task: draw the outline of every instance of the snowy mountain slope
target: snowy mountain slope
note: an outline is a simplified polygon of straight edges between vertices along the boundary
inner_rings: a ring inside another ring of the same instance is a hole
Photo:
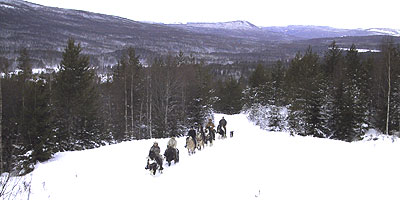
[[[328,38],[337,37],[343,37],[364,36],[382,35],[395,36],[400,36],[400,30],[395,29],[383,28],[358,29],[347,29],[335,28],[327,26],[322,26],[300,25],[291,25],[287,26],[281,26],[265,27],[261,27],[261,29],[267,31],[271,31],[285,35],[299,38],[300,39]]]
[[[154,140],[158,141],[163,153],[168,139],[157,139],[127,142],[84,151],[58,153],[55,158],[45,163],[38,164],[32,174],[32,192],[29,199],[55,199],[59,200],[68,199],[205,199],[229,199],[233,200],[254,199],[329,199],[400,199],[400,194],[397,188],[400,178],[398,155],[400,151],[400,141],[393,143],[389,140],[369,141],[353,143],[297,136],[293,137],[286,133],[274,133],[261,130],[248,121],[245,115],[226,116],[228,132],[233,130],[235,134],[233,138],[217,139],[214,145],[189,157],[184,147],[184,138],[178,138],[178,147],[180,151],[180,163],[166,168],[163,174],[152,176],[144,168],[148,151]],[[216,123],[223,115],[215,115]]]
[[[370,29],[366,29],[366,30],[371,32],[376,35],[387,35],[396,36],[400,36],[400,29],[396,29],[384,28],[372,28]]]
[[[237,21],[224,22],[210,23],[187,23],[186,25],[191,27],[208,28],[222,29],[241,30],[257,30],[260,28],[247,21],[243,21],[239,20]]]

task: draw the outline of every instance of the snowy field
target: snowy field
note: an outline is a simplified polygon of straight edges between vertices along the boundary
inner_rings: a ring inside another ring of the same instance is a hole
[[[378,200],[400,199],[400,141],[382,140],[351,143],[309,137],[291,136],[287,133],[268,132],[261,130],[248,121],[245,115],[226,116],[228,133],[234,130],[234,138],[217,139],[212,147],[208,147],[189,156],[184,146],[184,138],[178,138],[178,147],[180,151],[180,162],[170,167],[166,166],[162,174],[150,175],[149,171],[145,170],[146,157],[151,146],[155,139],[129,142],[83,151],[58,153],[52,160],[37,165],[35,170],[28,176],[32,178],[32,187],[29,199],[34,200],[52,199],[57,200],[69,200],[84,199],[103,200],[177,199],[204,200],[208,199],[231,200],[263,199],[274,200],[282,199],[297,200],[359,200],[373,199]],[[157,139],[163,154],[168,139]],[[215,122],[218,122],[222,115],[215,115]]]

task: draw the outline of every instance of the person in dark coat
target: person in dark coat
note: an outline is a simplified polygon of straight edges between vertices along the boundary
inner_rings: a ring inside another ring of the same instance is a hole
[[[224,118],[223,116],[222,118],[219,122],[219,124],[224,130],[225,135],[226,133],[226,128],[227,122]]]

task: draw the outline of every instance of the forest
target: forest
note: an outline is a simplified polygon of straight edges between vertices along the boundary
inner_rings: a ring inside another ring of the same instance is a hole
[[[391,135],[400,133],[400,47],[388,36],[382,42],[380,52],[359,53],[355,44],[348,50],[343,50],[333,41],[322,57],[313,51],[311,45],[306,52],[300,52],[288,62],[278,61],[270,67],[259,63],[248,78],[227,75],[223,78],[217,77],[210,67],[192,56],[187,56],[182,53],[154,59],[151,65],[145,66],[140,63],[140,57],[132,46],[123,50],[123,55],[116,65],[110,67],[109,73],[99,75],[99,68],[90,64],[90,58],[82,53],[83,49],[73,38],[67,41],[58,69],[51,73],[33,74],[28,49],[21,49],[17,59],[18,73],[8,71],[11,65],[5,58],[0,60],[1,75],[0,83],[0,172],[18,171],[21,175],[33,171],[35,163],[48,160],[57,152],[82,150],[125,141],[176,136],[183,136],[191,125],[202,124],[214,113],[234,114],[247,111],[251,120],[269,121],[264,128],[273,131],[287,130],[296,135],[328,138],[350,142],[360,140],[369,129],[375,129],[382,133]],[[261,108],[269,112],[260,117]]]

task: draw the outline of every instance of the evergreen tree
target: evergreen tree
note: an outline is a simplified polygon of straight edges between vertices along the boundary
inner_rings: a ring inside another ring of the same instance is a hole
[[[249,80],[249,84],[251,88],[255,88],[265,84],[266,83],[268,79],[265,71],[263,66],[260,64],[258,64],[254,72],[250,75]]]
[[[324,74],[328,79],[329,77],[328,81],[330,82],[334,81],[332,79],[340,78],[341,76],[341,70],[343,59],[343,53],[341,49],[336,45],[336,41],[334,41],[329,45],[329,49],[325,54],[325,58],[324,56],[325,61],[324,65],[322,66],[323,68]]]
[[[247,87],[244,91],[243,100],[245,109],[249,109],[255,105],[258,104],[262,105],[266,105],[270,103],[269,101],[272,95],[271,94],[271,83],[266,72],[261,64],[258,64],[256,68],[251,74],[249,78],[248,85],[248,89]]]
[[[27,100],[28,96],[27,94],[29,91],[28,87],[31,83],[32,75],[32,64],[31,64],[27,49],[23,48],[24,49],[20,50],[20,54],[17,60],[18,60],[18,69],[21,70],[18,74],[18,81],[21,93],[20,95],[21,99],[20,100],[21,106],[19,110],[19,124],[18,122],[19,130],[19,134],[22,135],[23,140],[25,145],[23,146],[28,146],[32,145],[32,143],[30,139],[31,138],[26,121],[30,118],[26,116],[27,110]]]
[[[0,174],[1,174],[5,171],[3,165],[4,167],[3,150],[3,109],[3,93],[2,86],[3,76],[0,76]],[[8,78],[8,69],[9,65],[7,59],[2,59],[1,57],[0,62],[0,73],[4,73],[4,77]]]
[[[395,132],[400,132],[400,47],[398,46],[392,51],[394,51],[393,56],[394,57],[392,63],[391,61],[392,80],[393,84],[391,84],[391,98],[390,105],[391,109],[390,114],[390,118],[389,129],[392,134]]]
[[[212,104],[210,90],[211,92],[211,76],[208,69],[204,68],[201,64],[190,64],[184,67],[190,68],[184,76],[186,77],[188,82],[187,87],[187,108],[185,109],[187,113],[187,126],[190,126],[194,124],[202,124],[206,123],[206,120],[209,115],[211,115]]]
[[[57,137],[60,150],[76,150],[96,147],[100,145],[102,141],[101,128],[101,122],[98,111],[98,94],[95,85],[95,74],[93,69],[91,69],[88,57],[81,54],[82,50],[80,44],[76,45],[74,39],[69,39],[67,45],[63,54],[63,58],[60,64],[58,73],[55,80],[54,103],[56,108],[55,112],[57,125]]]
[[[331,127],[331,134],[332,132],[331,138],[340,140],[349,141],[349,143],[352,139],[351,136],[355,134],[353,129],[355,125],[353,118],[353,111],[351,107],[352,99],[349,93],[345,91],[345,83],[341,81],[335,91],[334,102],[334,109],[332,117],[334,118],[334,123]]]
[[[217,93],[218,101],[216,102],[215,109],[219,112],[225,113],[228,114],[235,114],[240,113],[243,107],[242,100],[241,102],[242,96],[242,88],[240,80],[236,80],[232,77],[229,78],[229,79],[224,82],[218,83],[219,87],[217,89]]]
[[[274,105],[278,106],[282,106],[285,104],[284,100],[284,96],[285,96],[283,88],[284,84],[284,78],[285,72],[282,61],[277,61],[272,70],[271,77],[271,81],[272,99],[271,97],[272,102],[270,102]]]
[[[327,121],[327,126],[328,132],[327,136],[330,137],[341,133],[340,128],[342,128],[340,123],[344,121],[340,119],[339,115],[342,111],[342,108],[345,108],[340,104],[342,104],[343,88],[343,73],[344,60],[342,50],[337,46],[334,40],[325,54],[323,67],[324,71],[324,77],[325,81],[324,85],[325,95],[326,96],[324,104],[325,104]]]
[[[51,117],[49,103],[50,96],[49,93],[48,86],[45,81],[45,79],[39,79],[29,83],[27,87],[27,94],[25,116],[26,117],[25,124],[27,128],[27,133],[24,138],[25,144],[25,152],[30,152],[30,154],[24,154],[26,155],[24,163],[25,173],[30,172],[30,170],[33,170],[33,166],[37,161],[42,162],[47,160],[51,158],[52,154],[55,153],[54,144],[54,135],[52,129]]]
[[[287,93],[288,111],[288,119],[289,131],[293,134],[298,133],[303,136],[305,131],[304,126],[305,123],[302,116],[303,116],[302,107],[303,109],[304,100],[301,94],[301,89],[297,83],[302,83],[304,77],[303,72],[301,69],[301,63],[302,55],[298,52],[295,57],[290,61],[286,76],[285,77],[285,89]]]
[[[272,70],[271,76],[271,80],[270,89],[271,97],[269,101],[269,108],[270,106],[269,115],[269,126],[271,131],[282,131],[284,128],[284,117],[281,112],[283,108],[284,104],[284,93],[283,89],[284,73],[283,65],[281,61],[277,61],[275,65]]]
[[[19,124],[21,120],[20,114],[21,106],[21,91],[19,80],[17,76],[9,74],[2,79],[2,101],[3,105],[2,112],[3,110],[2,129],[3,149],[3,157],[4,163],[3,167],[4,171],[10,171],[15,168],[15,163],[16,165],[18,155],[24,154],[21,149],[24,145],[22,141],[22,135],[20,129],[21,126]]]
[[[368,98],[368,73],[361,63],[358,53],[354,44],[350,48],[345,57],[346,77],[346,91],[352,100],[348,106],[349,107],[347,111],[351,112],[353,116],[347,121],[353,121],[354,126],[348,133],[350,138],[347,138],[347,141],[352,141],[356,139],[361,139],[361,135],[362,137],[366,131],[367,124]]]
[[[302,135],[311,135],[317,137],[324,137],[326,132],[326,118],[323,111],[323,73],[318,61],[319,59],[318,55],[312,52],[311,47],[309,47],[304,56],[297,55],[295,59],[293,59],[288,70],[288,76],[286,80],[289,87],[289,98],[290,102],[289,109],[289,125],[291,126],[292,132],[296,132]]]
[[[30,172],[37,161],[44,161],[50,158],[54,152],[52,148],[52,129],[50,119],[49,91],[46,82],[43,77],[33,76],[30,59],[26,49],[22,49],[18,58],[18,67],[21,71],[15,76],[8,80],[10,84],[18,89],[12,93],[8,93],[12,90],[7,90],[7,94],[12,98],[7,98],[5,102],[12,108],[6,109],[7,123],[8,127],[6,128],[7,132],[12,133],[7,139],[11,144],[8,151],[14,158],[12,160],[13,164],[12,168],[22,170],[21,173],[26,173]],[[16,128],[12,128],[16,125]]]
[[[111,129],[114,140],[118,142],[124,141],[127,137],[127,123],[128,125],[127,118],[127,101],[128,103],[127,96],[127,87],[126,89],[127,84],[126,65],[122,65],[120,60],[117,65],[113,66],[113,77],[112,82],[110,86],[110,102],[111,100],[110,107],[110,113]]]

